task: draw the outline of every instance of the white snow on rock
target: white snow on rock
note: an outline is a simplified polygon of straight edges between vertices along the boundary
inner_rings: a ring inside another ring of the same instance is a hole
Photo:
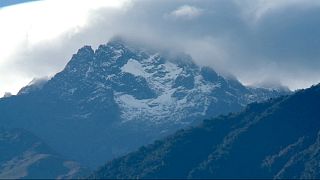
[[[128,64],[126,64],[120,69],[124,72],[130,73],[136,76],[141,76],[146,78],[147,77],[147,73],[145,72],[143,67],[142,66],[137,60],[133,59],[129,59],[127,63]]]
[[[148,58],[139,61],[134,59],[129,59],[127,63],[121,68],[122,72],[130,73],[136,76],[141,76],[145,78],[152,90],[156,92],[157,97],[148,99],[137,99],[131,95],[118,92],[114,92],[116,101],[122,111],[121,115],[123,122],[134,121],[134,120],[141,121],[141,119],[147,120],[157,124],[165,123],[172,120],[175,123],[186,123],[181,121],[186,118],[194,116],[205,115],[210,102],[214,102],[216,98],[208,96],[217,85],[212,83],[204,82],[204,81],[199,71],[196,72],[195,81],[195,87],[189,90],[182,87],[177,87],[173,88],[173,84],[178,76],[189,76],[185,70],[172,62],[168,61],[158,64],[154,62],[161,57],[157,54],[153,54]],[[182,98],[177,98],[173,95],[179,91],[185,94]],[[188,111],[195,108],[200,109],[192,113]]]
[[[220,79],[214,82],[205,79],[202,74],[200,67],[192,63],[192,59],[184,56],[168,56],[157,53],[152,53],[146,50],[136,49],[128,47],[124,45],[106,45],[99,49],[110,56],[106,59],[102,60],[99,65],[87,69],[86,75],[98,76],[91,79],[102,79],[101,83],[97,84],[96,88],[86,100],[88,102],[95,101],[106,102],[105,95],[106,90],[113,91],[114,99],[118,106],[120,111],[121,122],[142,121],[147,121],[155,124],[168,123],[181,123],[185,124],[184,120],[189,119],[189,123],[193,123],[191,119],[206,116],[209,108],[220,102],[228,104],[244,105],[249,102],[250,94],[244,94],[240,96],[236,92],[238,88],[231,85],[224,85],[229,83]],[[126,72],[138,78],[137,88],[134,87],[134,83],[129,83],[122,77]],[[155,93],[149,96],[139,96],[150,92]],[[143,92],[137,92],[138,87]],[[134,91],[128,91],[131,87]],[[232,94],[230,90],[235,90]],[[86,118],[91,116],[82,116]],[[219,89],[218,93],[214,92]],[[141,81],[142,77],[145,81]],[[144,93],[144,87],[146,88]]]

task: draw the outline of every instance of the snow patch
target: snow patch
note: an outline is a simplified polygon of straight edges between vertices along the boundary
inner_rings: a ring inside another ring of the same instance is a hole
[[[137,61],[138,60],[133,59],[129,59],[127,63],[128,64],[126,64],[120,69],[124,72],[130,73],[136,76],[148,77],[147,73],[145,72],[143,67],[142,64]]]
[[[157,97],[148,99],[137,99],[131,95],[118,92],[114,92],[116,102],[119,106],[122,112],[121,117],[123,123],[130,121],[142,121],[140,120],[151,121],[155,124],[159,124],[171,122],[172,123],[184,123],[183,120],[187,118],[194,117],[201,115],[205,115],[209,105],[213,102],[216,102],[216,99],[210,95],[215,88],[220,85],[208,82],[204,80],[199,71],[196,68],[191,74],[171,61],[167,61],[159,63],[158,64],[160,56],[158,54],[154,54],[144,59],[129,59],[125,65],[121,69],[121,71],[138,76],[144,77],[149,85],[149,87],[157,93]],[[191,89],[185,89],[180,87],[176,88],[172,88],[177,76],[195,76],[195,88]],[[178,92],[184,95],[178,99],[173,95]],[[194,109],[192,113],[190,113],[190,109]]]

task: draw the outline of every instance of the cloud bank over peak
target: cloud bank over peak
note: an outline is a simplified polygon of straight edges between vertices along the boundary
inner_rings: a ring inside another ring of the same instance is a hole
[[[156,47],[166,48],[185,52],[191,55],[198,64],[212,67],[222,73],[233,74],[242,82],[249,85],[260,84],[264,82],[287,85],[292,89],[301,88],[320,82],[320,60],[320,39],[320,2],[316,0],[226,0],[183,0],[179,1],[163,0],[148,1],[144,0],[109,0],[105,1],[99,0],[77,1],[45,0],[0,9],[0,22],[1,26],[0,33],[0,52],[6,52],[0,54],[0,95],[7,91],[15,93],[35,77],[50,76],[62,69],[72,55],[81,47],[85,45],[91,45],[95,47],[106,42],[111,38],[116,35],[151,44]],[[38,20],[40,15],[42,20]]]

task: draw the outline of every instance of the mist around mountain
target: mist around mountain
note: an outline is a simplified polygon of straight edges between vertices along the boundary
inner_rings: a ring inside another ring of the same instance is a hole
[[[225,78],[216,73],[212,68],[199,66],[194,63],[191,57],[183,53],[171,53],[130,44],[122,40],[116,39],[93,50],[90,46],[84,46],[73,55],[70,61],[63,70],[50,79],[36,79],[27,86],[21,89],[18,95],[5,97],[0,99],[0,124],[7,129],[24,129],[34,134],[63,156],[76,161],[84,166],[94,169],[109,160],[135,150],[140,146],[150,143],[159,138],[164,137],[174,132],[178,129],[199,124],[202,119],[213,117],[225,113],[240,111],[249,103],[257,101],[262,101],[288,93],[288,91],[249,87],[243,86],[238,80]]]
[[[199,126],[182,130],[162,140],[156,141],[150,145],[142,147],[137,151],[109,162],[93,174],[90,178],[112,178],[125,179],[148,178],[194,178],[198,179],[207,178],[249,178],[304,179],[315,179],[320,178],[320,114],[319,110],[320,104],[320,84],[305,90],[301,90],[292,95],[273,99],[260,103],[253,103],[247,106],[244,111],[220,116],[216,118],[206,120]]]

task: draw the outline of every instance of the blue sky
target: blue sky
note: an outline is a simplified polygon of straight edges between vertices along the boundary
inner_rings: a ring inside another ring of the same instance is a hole
[[[36,1],[34,0],[0,0],[0,7],[2,7],[16,4],[28,2],[32,1]]]

